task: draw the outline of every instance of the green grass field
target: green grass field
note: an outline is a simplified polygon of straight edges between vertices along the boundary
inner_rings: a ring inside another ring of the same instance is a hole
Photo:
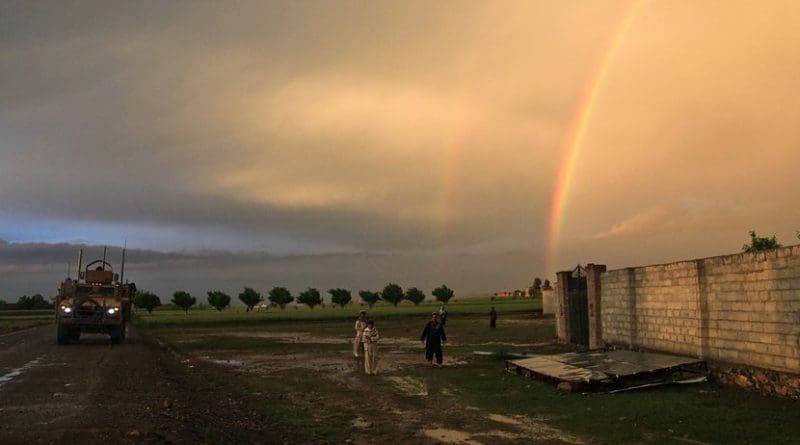
[[[503,356],[511,352],[550,353],[564,351],[565,347],[554,344],[554,320],[534,313],[538,306],[529,300],[494,301],[470,300],[448,304],[446,359],[444,369],[430,369],[423,360],[419,334],[435,305],[377,306],[368,312],[381,331],[380,376],[365,376],[350,354],[353,319],[360,307],[272,310],[266,313],[246,313],[241,310],[214,311],[159,311],[138,317],[137,323],[148,336],[178,352],[193,368],[175,367],[184,377],[210,379],[223,391],[240,396],[252,410],[267,418],[276,429],[291,432],[291,443],[342,443],[348,439],[384,444],[437,443],[429,434],[466,434],[466,439],[484,443],[589,443],[614,444],[663,443],[796,443],[800,435],[800,406],[794,402],[709,383],[691,386],[669,387],[610,395],[560,392],[553,385],[506,373]],[[362,414],[361,404],[368,399],[376,409],[367,432],[352,422]],[[499,313],[498,330],[488,329],[488,310],[494,305]],[[475,355],[474,351],[492,352],[497,355]]]
[[[144,309],[137,309],[137,323],[146,326],[154,326],[176,324],[183,326],[201,326],[207,323],[215,325],[226,324],[260,323],[271,321],[314,320],[323,321],[352,319],[359,310],[367,311],[369,317],[377,320],[422,315],[427,316],[438,309],[442,304],[428,301],[417,306],[405,301],[395,307],[384,302],[379,302],[371,308],[354,304],[349,305],[344,308],[329,305],[312,309],[305,306],[289,306],[285,309],[274,308],[264,311],[255,311],[246,312],[244,307],[233,307],[219,311],[208,307],[191,309],[187,312],[171,309],[158,309],[149,314]],[[528,312],[541,309],[541,300],[522,299],[493,301],[488,298],[473,298],[453,301],[446,307],[450,315],[488,315],[492,306],[501,314]]]
[[[55,317],[52,308],[45,310],[14,310],[0,311],[0,334],[42,325],[54,323]]]

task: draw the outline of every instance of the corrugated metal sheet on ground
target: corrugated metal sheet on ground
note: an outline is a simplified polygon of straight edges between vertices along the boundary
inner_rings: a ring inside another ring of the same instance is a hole
[[[702,363],[702,361],[695,358],[656,353],[619,350],[618,351],[570,353],[540,356],[511,361],[514,365],[544,376],[555,378],[563,381],[579,383],[602,382],[646,373]]]

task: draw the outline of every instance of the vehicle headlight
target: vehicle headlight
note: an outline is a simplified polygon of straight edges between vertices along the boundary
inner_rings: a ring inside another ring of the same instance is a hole
[[[110,307],[112,308],[108,308],[106,312],[109,315],[115,315],[119,310],[119,308],[115,307]]]
[[[68,306],[63,305],[61,306],[60,307],[61,311],[68,314],[72,312],[72,308]]]

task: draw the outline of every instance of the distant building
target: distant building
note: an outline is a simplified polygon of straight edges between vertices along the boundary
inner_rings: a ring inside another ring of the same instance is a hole
[[[506,298],[529,297],[533,296],[533,287],[527,287],[522,290],[518,289],[511,291],[498,291],[493,294],[495,298]]]

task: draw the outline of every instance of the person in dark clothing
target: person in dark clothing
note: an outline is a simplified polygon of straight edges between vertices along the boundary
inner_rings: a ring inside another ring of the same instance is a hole
[[[490,327],[491,329],[495,329],[496,327],[497,313],[494,307],[491,307],[490,314],[489,312],[490,318]]]
[[[432,319],[426,325],[421,335],[421,339],[425,344],[426,351],[425,354],[426,360],[433,366],[441,367],[443,361],[442,342],[448,341],[443,326],[440,322],[438,313],[434,312],[432,315]],[[436,363],[434,364],[433,359],[435,355]]]

